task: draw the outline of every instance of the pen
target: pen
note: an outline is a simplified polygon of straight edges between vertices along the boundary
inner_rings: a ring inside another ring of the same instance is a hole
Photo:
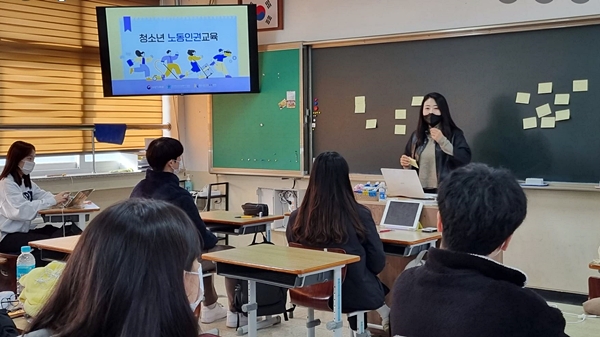
[[[383,229],[379,231],[381,233],[390,232],[393,230],[389,229]]]

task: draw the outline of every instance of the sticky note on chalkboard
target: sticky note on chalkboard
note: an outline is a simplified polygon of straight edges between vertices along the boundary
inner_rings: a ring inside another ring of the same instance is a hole
[[[406,109],[396,109],[395,112],[395,119],[402,119],[400,120],[406,119]]]
[[[554,105],[569,105],[570,98],[570,94],[556,94],[555,97]]]
[[[545,117],[541,118],[541,124],[540,128],[555,128],[555,117]]]
[[[538,86],[538,94],[547,94],[552,93],[553,82],[545,82],[543,83],[539,83]]]
[[[543,104],[545,105],[539,106],[536,108],[537,116],[540,118],[551,114],[552,112],[549,104]]]
[[[356,96],[355,99],[355,113],[365,113],[366,109],[366,105],[365,96]]]
[[[527,129],[536,128],[537,126],[537,118],[535,117],[531,117],[529,118],[524,118],[523,121],[523,129]]]
[[[394,134],[397,135],[405,135],[406,133],[406,125],[395,125],[395,130]]]
[[[573,83],[573,92],[584,92],[588,91],[588,80],[586,79],[582,80],[574,80]]]
[[[564,110],[560,110],[556,111],[555,116],[556,116],[555,119],[556,121],[560,121],[569,120],[570,118],[570,109],[566,109]]]
[[[411,106],[421,106],[424,96],[413,96],[412,99]]]
[[[366,122],[366,129],[375,129],[377,126],[377,119],[367,119]]]
[[[518,92],[517,91],[516,102],[516,103],[521,104],[529,104],[530,100],[530,93]]]

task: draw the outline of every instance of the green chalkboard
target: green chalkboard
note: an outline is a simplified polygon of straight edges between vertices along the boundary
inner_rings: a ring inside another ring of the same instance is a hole
[[[301,112],[302,101],[301,92],[301,49],[290,49],[259,52],[260,94],[240,94],[214,95],[212,107],[212,173],[236,173],[245,174],[252,173],[272,175],[301,175],[303,171],[302,117]],[[289,91],[295,94],[295,107],[288,106],[280,108],[279,103],[285,100]]]

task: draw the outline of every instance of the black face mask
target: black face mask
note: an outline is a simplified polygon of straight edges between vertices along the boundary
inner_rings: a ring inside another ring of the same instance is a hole
[[[442,118],[441,115],[436,115],[431,113],[423,117],[425,121],[429,126],[433,127],[437,125],[441,122]]]

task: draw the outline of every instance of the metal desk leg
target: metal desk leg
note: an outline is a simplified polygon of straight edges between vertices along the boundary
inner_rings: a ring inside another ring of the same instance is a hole
[[[265,225],[266,239],[268,242],[272,242],[271,239],[271,223],[268,223]]]
[[[256,282],[252,280],[248,280],[248,303],[245,310],[248,314],[248,337],[257,337],[257,314],[256,291]]]
[[[342,329],[343,325],[342,318],[342,306],[341,308],[342,300],[342,276],[341,270],[343,266],[339,266],[334,269],[334,276],[333,283],[334,281],[333,302],[333,310],[334,318],[332,322],[328,322],[327,328],[334,331],[334,337],[342,337]]]
[[[82,213],[78,214],[77,213],[78,219],[78,221],[77,226],[83,231],[85,229],[86,225],[85,218],[85,214],[80,214]]]

